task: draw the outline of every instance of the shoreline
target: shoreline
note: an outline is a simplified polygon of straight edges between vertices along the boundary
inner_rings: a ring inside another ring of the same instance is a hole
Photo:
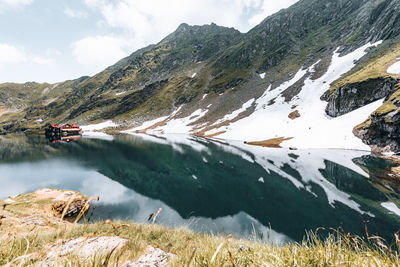
[[[262,141],[256,141],[252,142],[240,140],[234,140],[211,137],[211,138],[203,136],[183,134],[168,134],[154,135],[142,132],[132,133],[113,128],[104,128],[102,129],[97,129],[84,132],[81,137],[106,139],[112,140],[113,136],[124,135],[150,136],[156,138],[162,138],[169,135],[172,136],[189,136],[195,138],[203,138],[212,141],[239,143],[249,147],[271,149],[280,149],[293,151],[300,150],[333,150],[356,151],[365,152],[391,162],[394,166],[387,170],[385,175],[381,176],[381,179],[391,180],[399,184],[400,180],[400,155],[383,153],[378,153],[371,151],[356,149],[330,148],[313,148],[291,147],[280,146],[282,143],[292,138],[283,138],[285,137],[271,139]],[[27,132],[19,134],[32,135],[43,135],[39,132]],[[11,135],[16,133],[10,133],[6,135]]]
[[[391,172],[388,174],[395,180],[400,181],[400,155],[391,155],[389,156],[384,153],[377,153],[371,150],[363,150],[351,148],[346,149],[342,148],[314,148],[292,147],[287,147],[281,146],[285,141],[289,141],[293,139],[293,137],[284,137],[274,138],[266,140],[260,141],[250,141],[238,140],[224,139],[212,136],[201,136],[194,134],[170,134],[171,135],[175,135],[190,136],[198,138],[203,138],[207,140],[220,140],[228,142],[242,142],[246,145],[257,147],[260,147],[276,149],[303,150],[316,150],[320,149],[337,150],[341,150],[358,151],[367,152],[377,156],[378,157],[392,162],[395,166],[391,168]],[[146,135],[155,137],[159,137],[158,136],[141,131],[131,132],[121,130],[117,130],[112,128],[107,128],[94,131],[89,131],[89,136],[96,136],[96,133],[100,135],[102,134],[113,135]],[[169,134],[164,134],[168,136]]]

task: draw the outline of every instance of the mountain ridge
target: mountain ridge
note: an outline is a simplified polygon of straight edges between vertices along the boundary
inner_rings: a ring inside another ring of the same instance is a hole
[[[158,43],[139,50],[96,75],[49,86],[54,89],[45,91],[42,85],[35,85],[33,91],[24,93],[24,85],[0,85],[0,104],[7,110],[18,109],[16,113],[9,112],[0,116],[0,127],[6,132],[37,128],[50,121],[67,121],[85,123],[107,119],[113,119],[126,129],[160,117],[169,117],[161,123],[168,124],[186,118],[185,133],[206,135],[224,124],[229,125],[253,113],[256,108],[255,101],[231,120],[221,120],[236,111],[253,99],[259,99],[269,90],[274,90],[295,77],[299,72],[315,65],[315,72],[307,71],[300,79],[277,96],[278,101],[282,96],[285,100],[275,105],[279,109],[290,103],[304,90],[304,82],[325,76],[332,61],[332,56],[336,50],[343,56],[352,53],[365,44],[383,40],[383,44],[369,50],[366,56],[358,58],[354,68],[332,83],[328,90],[320,96],[327,106],[326,111],[331,116],[341,116],[379,99],[368,97],[371,91],[391,104],[390,120],[380,118],[389,114],[375,113],[379,119],[369,118],[361,127],[364,134],[357,134],[369,145],[374,144],[377,150],[399,151],[399,137],[396,133],[399,123],[394,111],[398,112],[397,74],[387,74],[387,64],[393,64],[400,52],[397,48],[400,32],[400,4],[392,0],[357,1],[341,0],[301,0],[292,6],[264,19],[261,23],[246,33],[213,24],[202,26],[191,26],[182,23],[176,30]],[[366,81],[389,81],[389,85],[375,82],[371,90],[364,90]],[[344,93],[357,86],[359,96],[355,97]],[[369,73],[370,66],[377,62],[379,66],[374,73]],[[190,114],[203,114],[195,120],[190,120]],[[8,91],[18,91],[27,96],[13,95]],[[20,103],[17,109],[11,102]],[[381,130],[369,131],[376,126]],[[335,109],[340,102],[340,111]],[[265,139],[275,137],[266,135]],[[355,127],[361,122],[354,122]],[[381,142],[386,138],[389,142]]]

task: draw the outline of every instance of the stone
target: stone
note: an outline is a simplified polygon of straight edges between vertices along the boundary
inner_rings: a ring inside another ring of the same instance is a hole
[[[48,249],[44,260],[42,264],[44,263],[48,265],[51,265],[57,254],[57,257],[63,257],[71,255],[76,255],[82,258],[82,260],[89,260],[96,256],[102,255],[106,255],[115,249],[120,249],[127,244],[128,240],[123,238],[118,237],[104,236],[98,237],[92,237],[88,238],[82,237],[68,240],[63,242],[60,240],[58,241]],[[60,241],[62,243],[60,246]]]
[[[76,199],[71,202],[66,211],[64,216],[65,218],[74,217],[78,216],[78,215],[86,204],[86,201],[82,199]],[[58,201],[52,205],[52,209],[56,216],[61,217],[65,209],[67,208],[68,202],[62,201]]]
[[[145,254],[136,261],[132,262],[128,262],[123,265],[123,267],[167,267],[169,266],[168,261],[170,258],[174,256],[174,254],[168,253],[160,249],[152,247],[153,246],[148,246]]]
[[[301,116],[298,110],[296,110],[292,112],[287,116],[291,119],[294,120],[300,117],[301,117]]]

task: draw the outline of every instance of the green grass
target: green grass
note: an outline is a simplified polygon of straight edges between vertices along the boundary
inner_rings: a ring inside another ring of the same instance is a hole
[[[0,214],[5,215],[6,219],[0,220],[0,265],[19,266],[29,266],[37,264],[46,258],[49,247],[60,242],[81,237],[88,238],[99,236],[118,237],[126,239],[128,243],[120,249],[102,255],[98,253],[87,259],[78,258],[77,253],[55,258],[59,266],[120,266],[128,261],[134,261],[144,254],[146,249],[149,245],[158,248],[175,255],[170,262],[170,266],[400,266],[399,248],[400,242],[399,237],[395,233],[396,243],[391,245],[381,238],[369,235],[366,228],[366,238],[354,236],[339,230],[321,228],[307,234],[301,242],[295,242],[282,246],[263,243],[262,237],[255,233],[252,240],[236,239],[229,236],[217,236],[192,232],[184,227],[174,229],[154,224],[142,224],[131,222],[103,222],[87,223],[86,219],[83,224],[65,222],[53,216],[49,209],[55,199],[37,199],[35,194],[31,193],[17,196],[13,199],[15,202],[3,209],[3,201],[0,201]],[[31,216],[47,221],[46,226],[30,225],[24,224],[24,218]],[[78,198],[87,199],[86,197],[78,193]],[[327,238],[322,239],[320,233]]]
[[[383,116],[398,109],[399,109],[400,99],[400,89],[398,89],[389,99],[388,101],[387,101],[373,113],[372,112],[372,116]]]
[[[233,239],[229,237],[215,236],[191,232],[187,228],[172,229],[156,225],[128,223],[125,227],[114,229],[111,225],[99,223],[81,225],[60,223],[55,230],[51,228],[44,230],[34,230],[21,236],[17,233],[2,241],[0,248],[0,265],[12,262],[16,265],[23,263],[16,258],[29,254],[28,260],[21,266],[27,266],[43,258],[43,252],[49,244],[53,244],[61,238],[65,240],[81,237],[92,236],[117,236],[128,239],[128,245],[120,251],[116,251],[109,259],[109,266],[121,265],[128,260],[132,261],[141,256],[148,245],[159,248],[176,255],[171,262],[171,266],[326,266],[399,266],[400,262],[397,247],[389,248],[384,241],[376,237],[370,237],[368,241],[336,231],[332,231],[328,238],[323,240],[313,233],[308,234],[302,242],[282,246],[263,244],[256,236],[254,241]],[[85,262],[76,256],[72,255],[58,260],[61,264],[69,263],[73,266],[103,266],[108,255],[97,255]],[[3,225],[0,233],[12,232],[12,225]],[[123,222],[116,222],[117,226]],[[219,245],[221,249],[217,252]]]
[[[399,75],[391,75],[386,72],[389,67],[396,62],[400,55],[400,42],[399,42],[381,49],[372,57],[368,60],[362,63],[349,72],[344,76],[340,79],[333,83],[330,89],[330,93],[334,93],[337,89],[345,85],[354,83],[361,82],[371,79],[382,77],[391,76],[396,77]]]

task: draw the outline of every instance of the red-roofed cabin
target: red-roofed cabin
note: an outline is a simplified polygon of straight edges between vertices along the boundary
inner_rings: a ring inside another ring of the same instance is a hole
[[[73,124],[52,124],[47,128],[46,129],[46,135],[61,135],[65,136],[70,135],[80,135],[82,132],[82,130],[79,125]]]

